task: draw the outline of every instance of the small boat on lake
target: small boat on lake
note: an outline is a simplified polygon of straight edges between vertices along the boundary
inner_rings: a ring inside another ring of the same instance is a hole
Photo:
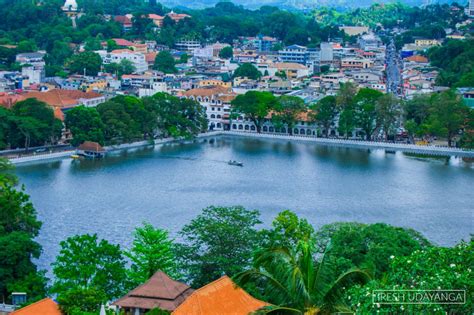
[[[77,154],[73,154],[70,156],[73,160],[77,160],[81,158],[81,156]]]
[[[233,160],[231,160],[227,162],[229,163],[227,164],[235,166],[241,166],[242,168],[243,164],[244,163]]]

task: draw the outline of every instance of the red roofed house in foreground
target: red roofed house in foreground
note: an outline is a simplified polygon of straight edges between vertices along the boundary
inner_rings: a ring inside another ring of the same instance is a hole
[[[239,287],[227,276],[224,276],[219,279],[197,290],[182,303],[171,315],[247,315],[269,305],[269,304],[254,298],[245,291]]]
[[[193,289],[183,283],[173,280],[164,273],[160,271],[152,276],[148,281],[131,291],[126,295],[113,303],[127,314],[133,315],[137,312],[141,314],[152,309],[157,308],[168,311],[174,311],[193,291]]]
[[[50,298],[46,298],[10,313],[10,315],[62,315],[62,314],[57,303]]]

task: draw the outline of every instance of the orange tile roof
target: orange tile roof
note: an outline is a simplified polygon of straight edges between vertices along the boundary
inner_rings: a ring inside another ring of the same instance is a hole
[[[46,92],[39,92],[35,91],[24,94],[24,99],[31,98],[35,98],[41,101],[46,103],[51,106],[62,107],[70,107],[78,104],[79,99],[89,99],[101,97],[101,94],[94,92],[85,92],[77,90],[70,90],[54,89]]]
[[[164,18],[165,17],[155,14],[149,14],[148,17],[149,19],[156,20],[163,20]]]
[[[172,315],[246,315],[270,304],[256,299],[251,296],[245,291],[239,287],[227,276],[224,276],[219,279],[197,290],[182,303],[176,310],[172,312]]]
[[[25,100],[25,97],[22,95],[18,94],[14,94],[0,93],[0,106],[2,106],[9,109],[17,102],[24,100]]]
[[[415,56],[411,56],[405,59],[408,61],[420,63],[428,63],[428,59],[426,57],[418,55],[413,55]]]
[[[183,95],[188,96],[210,96],[225,93],[229,93],[229,89],[225,87],[219,86],[213,86],[211,87],[196,88],[184,92]]]
[[[116,44],[120,46],[132,46],[133,44],[133,43],[125,39],[119,38],[114,38],[113,41],[115,41]]]
[[[46,298],[35,303],[29,305],[13,312],[9,315],[60,315],[62,314],[57,303],[50,298]]]

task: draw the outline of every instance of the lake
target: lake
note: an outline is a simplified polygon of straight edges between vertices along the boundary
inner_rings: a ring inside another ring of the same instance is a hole
[[[16,172],[30,195],[43,226],[38,240],[44,251],[38,263],[40,267],[48,269],[58,252],[60,241],[75,234],[93,233],[126,247],[130,245],[134,228],[146,220],[156,226],[170,230],[173,236],[205,207],[212,205],[239,205],[260,210],[264,226],[268,226],[277,213],[285,209],[291,209],[317,227],[339,221],[354,221],[366,223],[385,222],[396,226],[409,227],[419,231],[436,244],[450,246],[468,237],[474,230],[474,165],[457,158],[420,158],[377,150],[334,147],[311,143],[250,139],[227,136],[206,139],[183,144],[178,143],[113,153],[103,160],[93,161],[74,161],[70,159],[19,166]],[[243,161],[244,167],[227,165],[229,159]]]

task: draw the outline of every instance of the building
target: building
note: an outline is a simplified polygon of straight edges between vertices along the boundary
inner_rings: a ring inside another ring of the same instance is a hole
[[[345,58],[344,58],[341,61],[341,68],[354,69],[365,69],[369,68],[373,65],[373,61],[368,59]]]
[[[21,53],[16,55],[15,61],[21,65],[25,65],[40,66],[44,67],[45,63],[44,58],[46,54],[42,52],[33,52],[29,53]]]
[[[206,86],[202,87],[196,88],[183,92],[181,96],[190,99],[195,100],[205,107],[207,116],[209,123],[209,130],[230,130],[230,116],[231,102],[236,96],[231,90],[223,86]]]
[[[342,26],[338,29],[344,31],[344,33],[350,36],[358,36],[369,32],[369,27],[365,26]]]
[[[62,109],[66,109],[81,105],[88,107],[94,107],[101,103],[105,102],[105,97],[99,93],[93,92],[85,92],[77,90],[71,90],[53,89],[46,92],[40,92],[34,91],[21,95],[26,99],[31,98],[35,98],[53,107],[58,107]]]
[[[122,26],[122,31],[124,32],[128,32],[132,30],[133,24],[131,18],[125,15],[126,16],[116,16],[114,17],[114,21],[118,23]]]
[[[46,298],[39,301],[19,309],[9,314],[11,315],[62,315],[58,304],[50,298]]]
[[[135,68],[135,73],[142,73],[148,70],[148,64],[145,57],[145,54],[133,51],[129,49],[118,49],[111,52],[103,51],[96,51],[101,57],[104,64],[119,63],[123,60],[127,60],[131,61]]]
[[[359,37],[358,40],[359,47],[363,50],[368,51],[372,50],[376,50],[383,45],[383,44],[380,38],[373,33],[368,33],[370,34],[365,34]]]
[[[191,295],[194,290],[185,284],[171,279],[168,275],[160,271],[158,271],[146,282],[128,293],[123,297],[114,302],[113,305],[117,306],[127,315],[142,314],[155,308],[170,312],[173,311]]]
[[[333,61],[334,59],[334,54],[333,43],[326,42],[322,42],[320,45],[320,62],[323,63],[329,63]]]
[[[232,88],[232,83],[230,82],[225,82],[221,80],[211,79],[205,79],[200,81],[199,80],[198,85],[199,87],[214,86],[220,86],[228,89]]]
[[[254,298],[241,288],[236,285],[229,277],[224,276],[219,279],[195,291],[179,306],[172,312],[172,315],[220,315],[224,314],[241,315],[248,315],[270,304]]]
[[[296,63],[280,62],[282,63],[278,63],[270,64],[268,68],[268,72],[270,76],[275,76],[277,72],[282,73],[282,72],[285,74],[286,78],[290,80],[309,76],[310,72],[309,68],[302,64]]]
[[[292,45],[286,47],[278,52],[279,59],[283,62],[288,63],[297,63],[306,65],[310,60],[309,52],[307,47],[298,45]]]
[[[474,0],[469,0],[469,1],[466,8],[466,15],[472,18],[474,18]]]
[[[99,143],[90,141],[86,141],[79,145],[79,146],[76,151],[78,155],[80,155],[89,158],[101,158],[105,156],[106,151]]]
[[[441,44],[442,43],[438,40],[434,39],[415,39],[415,46],[418,47],[424,47],[424,48],[436,46],[440,46]]]
[[[28,78],[29,84],[38,84],[42,82],[44,82],[45,76],[45,68],[42,66],[35,66],[31,65],[33,66],[26,66],[22,67],[22,75]]]
[[[196,40],[192,40],[184,39],[176,42],[175,46],[177,50],[183,51],[188,53],[191,54],[197,49],[201,47],[201,45],[200,41]]]
[[[165,17],[167,16],[173,20],[176,23],[186,18],[191,18],[191,16],[186,14],[182,14],[176,13],[172,11],[163,16],[162,16],[155,14],[150,14],[149,13],[148,18],[152,20],[156,27],[161,28],[163,25]]]

